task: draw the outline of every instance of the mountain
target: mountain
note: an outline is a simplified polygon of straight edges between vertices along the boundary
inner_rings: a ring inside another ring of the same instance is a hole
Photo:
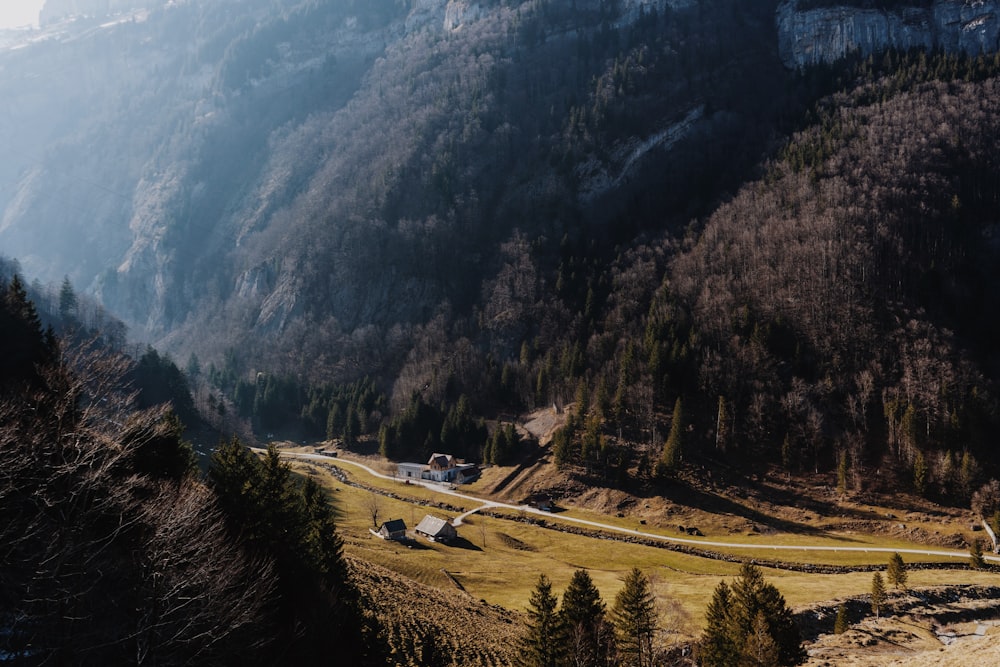
[[[772,10],[722,1],[704,12],[685,2],[581,2],[289,2],[179,3],[121,15],[114,21],[81,19],[0,59],[0,88],[9,91],[4,141],[14,158],[5,164],[0,241],[31,273],[49,281],[64,273],[98,295],[140,335],[179,350],[196,349],[205,357],[219,357],[225,348],[264,340],[263,351],[322,327],[322,348],[341,348],[353,338],[427,322],[444,307],[468,316],[503,265],[497,248],[518,238],[560,238],[568,229],[618,242],[647,225],[663,226],[654,208],[678,208],[670,217],[683,225],[691,200],[681,195],[704,179],[728,170],[735,142],[744,155],[735,172],[755,160],[762,145],[738,136],[759,114],[748,102],[733,110],[742,71],[774,68]],[[691,169],[693,142],[709,132],[719,144],[698,170]],[[643,179],[666,169],[670,190],[650,198]],[[735,21],[744,26],[739,39],[722,39],[719,28]],[[618,218],[635,205],[645,209],[625,223]],[[203,336],[206,327],[226,331],[226,336]]]
[[[210,2],[189,1],[61,22],[0,53],[0,84],[8,120],[0,129],[11,159],[0,165],[0,243],[32,274],[54,282],[66,273],[126,320],[132,331],[205,372],[212,389],[205,403],[223,421],[234,413],[259,429],[352,439],[381,432],[383,450],[421,457],[451,438],[472,458],[515,458],[516,439],[477,426],[472,419],[576,402],[574,418],[555,440],[560,463],[588,482],[655,485],[690,460],[842,471],[857,486],[903,487],[962,503],[989,468],[989,434],[998,424],[993,224],[996,60],[966,27],[990,28],[961,3],[823,2],[496,0]],[[914,25],[954,11],[922,52],[878,20]],[[799,59],[833,60],[838,61],[798,71]]]
[[[801,67],[834,61],[856,51],[865,56],[890,48],[903,51],[910,49],[934,50],[972,55],[995,53],[1000,45],[1000,22],[997,2],[990,1],[945,0],[838,2],[823,0],[790,0],[779,6],[778,15],[780,49],[783,62],[790,67]]]

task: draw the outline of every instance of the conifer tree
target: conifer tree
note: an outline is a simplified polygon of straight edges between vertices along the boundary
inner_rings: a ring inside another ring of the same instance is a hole
[[[907,577],[908,577],[905,564],[902,558],[898,553],[894,553],[889,560],[886,576],[887,582],[897,589],[906,587]]]
[[[970,566],[974,569],[982,569],[986,567],[986,563],[984,558],[981,544],[978,539],[974,539],[970,551]]]
[[[748,651],[763,651],[759,638],[751,642],[751,636],[755,631],[754,625],[758,612],[762,613],[767,629],[777,649],[775,665],[795,665],[804,659],[800,635],[782,595],[774,586],[766,582],[760,569],[751,563],[745,563],[731,587],[720,583],[707,611],[707,626],[701,640],[702,664],[708,666],[723,667],[755,660]]]
[[[782,467],[787,471],[792,471],[793,455],[791,434],[786,433],[781,446],[781,453]]]
[[[750,632],[747,637],[743,651],[743,658],[740,662],[741,667],[770,667],[779,663],[779,649],[771,634],[768,622],[763,610],[758,610],[753,620]]]
[[[568,663],[574,667],[594,667],[607,664],[610,645],[610,632],[605,620],[605,605],[598,590],[586,570],[576,570],[563,596],[560,614],[564,631],[565,653],[568,659]]]
[[[659,463],[660,472],[670,471],[675,470],[680,461],[682,449],[682,428],[683,416],[682,403],[679,396],[675,402],[671,423],[670,431],[665,443]]]
[[[886,593],[884,581],[880,572],[875,572],[872,579],[871,596],[871,608],[877,619],[878,618],[882,607],[885,603],[886,599]]]
[[[834,634],[843,634],[849,628],[849,622],[847,612],[846,604],[839,604],[834,625]]]
[[[913,465],[913,482],[915,491],[922,496],[925,494],[927,486],[928,467],[924,455],[922,451],[917,451]]]
[[[558,466],[564,466],[572,457],[572,432],[569,426],[564,426],[556,431],[553,435],[552,440],[553,461]]]
[[[278,578],[278,598],[272,621],[279,637],[273,661],[289,664],[312,664],[335,652],[348,663],[359,665],[376,646],[374,626],[359,613],[357,592],[350,581],[334,519],[334,513],[321,489],[311,479],[300,485],[272,444],[263,458],[258,458],[235,438],[219,446],[212,458],[209,479],[232,526],[234,534],[240,537],[251,556],[270,561]]]
[[[625,577],[623,589],[617,594],[611,613],[611,620],[615,630],[617,650],[622,665],[641,667],[653,664],[653,637],[657,624],[655,601],[648,578],[637,568],[633,568]]]
[[[732,611],[731,607],[730,588],[726,582],[722,581],[717,586],[706,610],[706,628],[700,640],[699,662],[703,665],[714,666],[730,665],[737,662],[739,653],[738,648],[734,643],[731,628]]]
[[[524,634],[521,641],[521,664],[525,667],[556,667],[561,664],[563,652],[563,630],[560,616],[557,612],[557,599],[551,589],[551,583],[546,575],[541,574],[529,600],[528,617]]]
[[[58,348],[52,331],[44,333],[35,306],[29,298],[20,278],[16,273],[5,286],[0,284],[0,300],[0,382],[0,386],[23,382],[38,382],[38,367],[47,366],[55,362],[58,356]]]
[[[66,326],[73,326],[76,322],[78,307],[78,300],[68,276],[65,276],[59,292],[59,310],[60,316]]]
[[[848,463],[846,451],[842,450],[838,452],[837,483],[837,492],[842,496],[846,495],[847,491],[847,483]]]
[[[190,382],[200,377],[202,371],[199,359],[195,353],[191,351],[186,367],[185,372]]]
[[[724,396],[720,395],[718,398],[717,421],[716,428],[716,448],[725,453],[729,435],[729,411]]]
[[[332,440],[342,433],[344,421],[342,415],[340,403],[336,402],[332,403],[327,416],[326,431],[326,439]]]

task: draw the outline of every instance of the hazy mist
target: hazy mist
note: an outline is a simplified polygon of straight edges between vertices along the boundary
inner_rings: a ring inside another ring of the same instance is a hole
[[[8,0],[0,5],[0,29],[26,26],[30,25],[37,26],[41,9],[44,4],[44,0]]]

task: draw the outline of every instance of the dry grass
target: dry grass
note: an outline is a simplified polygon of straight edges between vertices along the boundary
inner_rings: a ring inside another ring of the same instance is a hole
[[[459,528],[460,542],[456,545],[434,544],[420,538],[412,547],[377,539],[367,531],[372,526],[367,506],[372,493],[336,482],[325,470],[314,473],[332,492],[342,513],[340,527],[349,555],[387,568],[427,587],[459,593],[449,574],[473,598],[514,610],[524,610],[539,573],[544,573],[552,580],[554,592],[561,593],[576,569],[587,569],[609,605],[621,586],[622,576],[633,567],[639,567],[652,578],[665,623],[695,637],[700,631],[704,610],[717,583],[736,574],[740,565],[656,548],[547,530],[525,523],[473,515]],[[803,605],[850,595],[860,595],[870,591],[870,573],[812,574],[769,569],[765,572],[792,605]],[[910,571],[910,586],[969,583],[993,583],[997,576],[989,573],[961,570]],[[380,497],[380,521],[402,517],[410,529],[427,513],[451,519],[457,513],[423,508],[401,500]],[[885,553],[864,562],[887,562]],[[795,551],[784,558],[792,561]]]
[[[975,591],[939,588],[919,597],[906,594],[896,594],[889,613],[876,620],[871,614],[857,621],[842,635],[822,634],[806,645],[811,659],[806,664],[812,666],[882,667],[888,665],[900,667],[988,665],[1000,664],[1000,628],[996,628],[997,600],[981,599]],[[951,634],[953,643],[945,647],[938,636],[938,632]],[[833,616],[832,608],[826,608],[826,616]],[[943,593],[944,601],[935,597],[935,593]],[[865,601],[859,601],[867,613]],[[859,605],[855,605],[855,615]]]
[[[471,598],[466,594],[418,584],[390,570],[353,558],[350,562],[354,579],[368,601],[366,605],[380,620],[382,628],[379,638],[389,652],[389,664],[410,667],[432,664],[491,667],[512,664],[515,658],[516,640],[521,628],[521,620],[516,614]]]

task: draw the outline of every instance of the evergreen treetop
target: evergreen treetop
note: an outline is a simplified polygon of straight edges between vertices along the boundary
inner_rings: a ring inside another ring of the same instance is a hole
[[[582,569],[575,572],[563,596],[560,614],[565,634],[566,653],[572,665],[582,667],[606,665],[610,649],[610,634],[605,621],[605,612],[606,606],[587,571]]]
[[[880,572],[874,572],[872,579],[871,594],[870,598],[871,608],[876,617],[879,618],[881,610],[885,603],[886,599],[886,592],[884,580]]]
[[[611,613],[611,620],[614,627],[618,651],[622,664],[640,667],[653,664],[653,641],[657,623],[655,601],[648,578],[638,568],[634,568],[625,576],[623,589],[617,594]]]
[[[722,583],[717,587],[706,613],[708,622],[700,643],[702,664],[721,667],[748,661],[755,665],[753,654],[770,653],[769,643],[760,636],[762,625],[757,619],[760,614],[776,649],[776,661],[771,664],[794,665],[802,661],[805,655],[801,645],[801,636],[782,595],[772,584],[766,582],[760,569],[752,563],[745,563],[731,586]]]
[[[899,553],[893,553],[889,560],[886,577],[887,581],[897,589],[906,587],[907,577],[908,577],[905,564]]]
[[[525,630],[521,643],[521,664],[525,667],[559,667],[563,656],[563,627],[561,618],[557,611],[558,600],[552,592],[551,582],[546,575],[541,574],[530,597]]]

